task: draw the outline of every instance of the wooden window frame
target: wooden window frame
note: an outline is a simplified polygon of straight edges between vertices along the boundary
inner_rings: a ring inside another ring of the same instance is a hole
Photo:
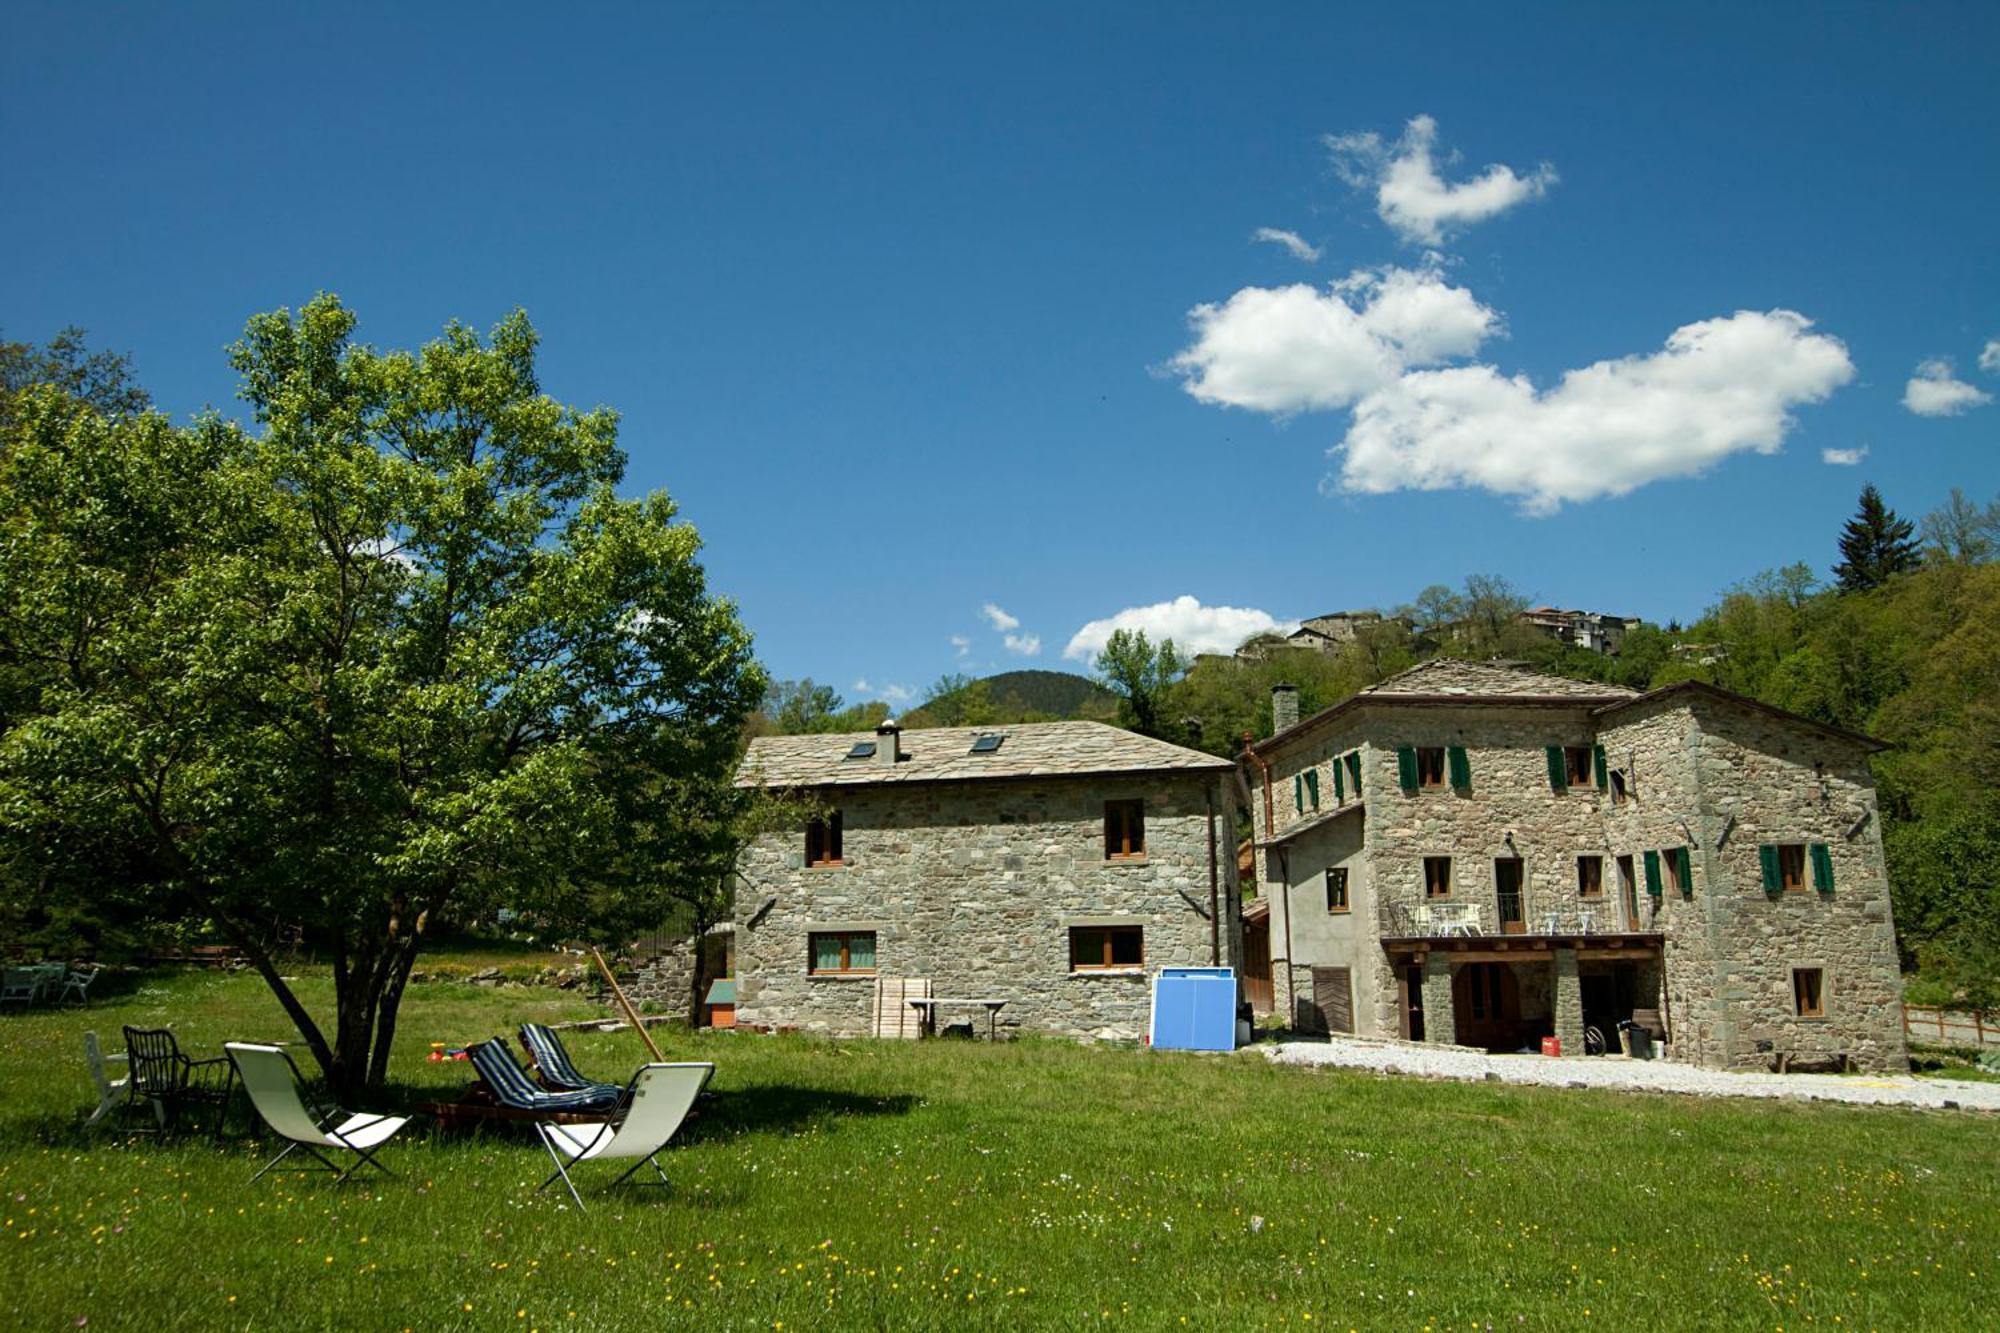
[[[879,969],[875,966],[861,968],[850,966],[851,941],[861,937],[867,937],[871,943],[870,955],[876,956],[877,932],[870,930],[852,930],[848,931],[814,931],[808,933],[808,974],[820,976],[862,976],[875,975]],[[822,969],[817,964],[819,942],[825,939],[838,939],[840,943],[841,967]]]
[[[1604,898],[1604,857],[1600,854],[1581,854],[1577,856],[1578,897],[1583,900],[1596,901]]]
[[[1144,798],[1131,798],[1104,801],[1104,856],[1107,861],[1131,862],[1143,860],[1145,856]]]
[[[1330,867],[1325,870],[1324,879],[1327,897],[1327,910],[1329,914],[1339,915],[1351,913],[1348,867]]]
[[[1416,746],[1415,750],[1418,781],[1417,790],[1442,790],[1447,785],[1446,746]]]
[[[1070,972],[1126,971],[1144,969],[1144,928],[1140,925],[1116,925],[1112,926],[1071,926],[1068,933]],[[1121,938],[1134,939],[1138,944],[1136,960],[1116,961],[1115,940]],[[1083,961],[1085,936],[1099,936],[1097,961]]]
[[[1425,901],[1434,901],[1449,898],[1451,894],[1452,859],[1449,855],[1422,857]],[[1435,886],[1442,883],[1442,890],[1438,891]]]
[[[833,868],[845,865],[844,856],[842,815],[838,809],[829,812],[826,816],[809,819],[806,826],[805,865],[809,868]]]
[[[1791,970],[1794,1010],[1794,1016],[1803,1019],[1823,1019],[1827,1017],[1825,970],[1822,966],[1795,966]]]
[[[1805,843],[1774,843],[1777,851],[1779,874],[1779,887],[1781,892],[1805,892],[1807,885],[1807,849]]]
[[[1588,793],[1594,789],[1593,778],[1593,747],[1589,745],[1565,745],[1563,749],[1566,786],[1567,791]]]
[[[1624,805],[1630,798],[1628,781],[1624,770],[1612,769],[1608,773],[1611,802],[1614,806]]]
[[[1689,886],[1682,882],[1679,849],[1670,847],[1659,850],[1663,888],[1676,893],[1687,894]]]

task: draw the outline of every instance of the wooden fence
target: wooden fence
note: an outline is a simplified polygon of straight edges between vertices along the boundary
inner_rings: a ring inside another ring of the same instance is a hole
[[[1932,1042],[1943,1045],[1966,1046],[2000,1045],[2000,1015],[1991,1015],[1978,1011],[1949,1010],[1920,1006],[1904,1005],[1904,1028],[1907,1039]]]

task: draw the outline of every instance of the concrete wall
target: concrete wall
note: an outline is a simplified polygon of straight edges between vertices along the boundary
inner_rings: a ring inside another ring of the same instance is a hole
[[[737,920],[740,1025],[790,1026],[847,1036],[869,1032],[874,978],[815,975],[808,972],[808,935],[823,930],[871,930],[876,934],[877,976],[928,979],[941,998],[1006,998],[1002,1026],[1088,1036],[1138,1038],[1148,1030],[1151,979],[1162,966],[1211,964],[1209,804],[1215,809],[1215,862],[1224,926],[1220,933],[1222,966],[1238,966],[1241,946],[1233,838],[1233,799],[1215,775],[1142,775],[844,788],[835,793],[842,816],[844,866],[805,868],[803,831],[762,836],[743,854]],[[1143,928],[1144,966],[1113,972],[1070,971],[1070,927],[1127,924]],[[1145,857],[1134,862],[1104,858],[1104,802],[1133,798],[1145,801]]]

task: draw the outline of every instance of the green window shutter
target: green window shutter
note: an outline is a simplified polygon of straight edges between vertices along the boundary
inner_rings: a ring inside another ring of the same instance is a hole
[[[1761,844],[1759,848],[1762,887],[1766,893],[1775,894],[1781,891],[1782,885],[1779,853],[1776,844]]]
[[[1295,774],[1294,781],[1294,791],[1295,813],[1303,814],[1304,810],[1303,783],[1303,775]]]
[[[1471,784],[1469,761],[1466,750],[1462,747],[1452,746],[1447,750],[1449,782],[1455,790],[1470,790]]]
[[[1358,751],[1354,751],[1347,754],[1345,758],[1351,785],[1355,799],[1359,800],[1362,796],[1362,764],[1361,757]]]
[[[1399,784],[1406,793],[1418,790],[1419,780],[1416,753],[1414,747],[1402,746],[1397,749]]]
[[[1345,802],[1345,791],[1343,777],[1344,765],[1337,756],[1332,765],[1332,769],[1334,785],[1334,798],[1336,806]]]
[[[1810,851],[1815,889],[1822,893],[1832,893],[1834,886],[1833,869],[1829,845],[1822,843],[1815,843],[1810,845]]]
[[[1644,870],[1647,894],[1658,899],[1663,895],[1663,889],[1659,851],[1647,850],[1644,854]]]
[[[1567,775],[1565,758],[1563,747],[1556,745],[1546,746],[1546,753],[1549,783],[1553,791],[1562,792],[1567,790]]]
[[[1319,807],[1319,788],[1317,770],[1307,770],[1304,775],[1309,806],[1316,811]]]
[[[1682,846],[1672,850],[1677,866],[1679,882],[1684,897],[1692,897],[1691,853],[1688,847]]]
[[[1595,785],[1600,790],[1608,789],[1608,759],[1606,749],[1603,745],[1595,745],[1593,749],[1593,762]]]

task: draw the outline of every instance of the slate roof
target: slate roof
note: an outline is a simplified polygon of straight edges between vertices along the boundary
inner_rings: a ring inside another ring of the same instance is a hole
[[[1618,704],[1637,697],[1637,690],[1599,682],[1578,681],[1537,672],[1503,662],[1475,662],[1441,657],[1422,662],[1361,691],[1273,736],[1255,743],[1251,749],[1260,754],[1367,704],[1424,706],[1451,705],[1459,701],[1562,707]]]
[[[739,787],[794,788],[1165,771],[1218,772],[1234,769],[1233,762],[1089,720],[994,726],[905,730],[900,735],[901,760],[891,770],[877,757],[847,759],[856,743],[878,741],[874,732],[754,738],[735,778]],[[1005,737],[997,751],[976,755],[969,752],[975,739],[987,733]]]
[[[1423,662],[1359,692],[1363,696],[1426,696],[1457,695],[1487,699],[1530,697],[1539,699],[1570,698],[1608,702],[1636,697],[1638,691],[1608,683],[1573,680],[1498,662],[1476,662],[1440,657]]]

